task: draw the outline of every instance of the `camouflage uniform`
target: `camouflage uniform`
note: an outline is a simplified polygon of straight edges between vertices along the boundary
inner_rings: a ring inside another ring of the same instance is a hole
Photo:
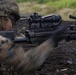
[[[55,44],[55,40],[57,43],[57,38],[54,37],[59,33],[53,32],[56,33],[55,36],[53,37],[50,38],[52,39],[49,39],[43,43],[39,46],[32,50],[28,50],[26,53],[23,48],[19,46],[15,46],[15,44],[13,43],[8,39],[1,36],[0,37],[0,60],[5,63],[9,65],[12,65],[15,69],[17,71],[21,70],[21,75],[26,73],[30,73],[34,71],[41,66],[48,56],[51,51],[53,50]],[[13,15],[14,15],[15,19],[16,22],[20,17],[19,14],[18,6],[13,2],[14,1],[10,2],[12,1],[2,0],[2,2],[0,2],[0,7],[4,8],[5,9],[0,9],[0,10],[4,12],[4,16],[6,13],[6,16]],[[62,35],[63,31],[62,33],[60,29],[59,31],[60,31]]]

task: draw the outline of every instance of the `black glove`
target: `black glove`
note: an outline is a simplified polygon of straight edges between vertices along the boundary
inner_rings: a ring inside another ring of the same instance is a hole
[[[57,27],[57,28],[54,32],[53,30],[51,37],[54,43],[54,47],[57,47],[58,43],[59,42],[63,40],[64,38],[65,40],[65,36],[64,35],[66,34],[67,30],[66,26],[61,26]]]

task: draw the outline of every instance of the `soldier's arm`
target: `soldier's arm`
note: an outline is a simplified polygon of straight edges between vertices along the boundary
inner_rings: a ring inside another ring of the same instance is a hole
[[[48,56],[49,54],[53,49],[53,41],[50,39],[49,39],[43,43],[39,46],[32,50],[28,50],[26,53],[23,48],[19,46],[13,46],[13,45],[10,40],[6,41],[6,43],[2,45],[5,45],[4,48],[7,44],[7,48],[3,51],[5,51],[4,56],[3,58],[2,56],[2,60],[6,63],[10,65],[13,65],[15,69],[18,69],[16,70],[21,69],[22,69],[23,72],[26,72],[34,70],[41,66]]]
[[[26,52],[24,52],[24,49],[22,47],[16,46],[12,43],[14,42],[12,42],[8,39],[1,36],[0,37],[0,56],[1,60],[10,65],[14,66],[14,68],[18,70],[21,69],[22,69],[22,72],[28,72],[33,70],[36,69],[41,66],[48,56],[51,51],[52,51],[54,47],[57,42],[63,39],[64,38],[60,36],[63,35],[66,29],[64,27],[60,27],[58,30],[54,31],[53,36],[49,37],[51,38],[49,39],[41,44],[41,45],[32,50],[30,50]],[[59,37],[56,37],[57,36]]]

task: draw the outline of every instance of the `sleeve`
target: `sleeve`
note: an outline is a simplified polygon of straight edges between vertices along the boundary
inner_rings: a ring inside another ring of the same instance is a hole
[[[14,66],[15,69],[17,70],[21,69],[23,73],[24,72],[28,72],[38,69],[43,63],[47,58],[49,54],[53,49],[54,47],[53,48],[53,43],[51,39],[48,39],[48,40],[44,42],[40,45],[34,49],[32,50],[28,50],[26,53],[23,48],[19,46],[15,46],[13,47],[9,50],[8,51],[6,56],[4,60],[4,61],[6,64]]]

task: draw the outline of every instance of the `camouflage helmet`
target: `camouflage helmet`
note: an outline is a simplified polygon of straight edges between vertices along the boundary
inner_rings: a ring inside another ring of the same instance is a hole
[[[20,19],[19,11],[19,8],[17,4],[14,0],[0,0],[0,16],[9,16],[7,17],[13,16],[16,22],[17,21]]]

